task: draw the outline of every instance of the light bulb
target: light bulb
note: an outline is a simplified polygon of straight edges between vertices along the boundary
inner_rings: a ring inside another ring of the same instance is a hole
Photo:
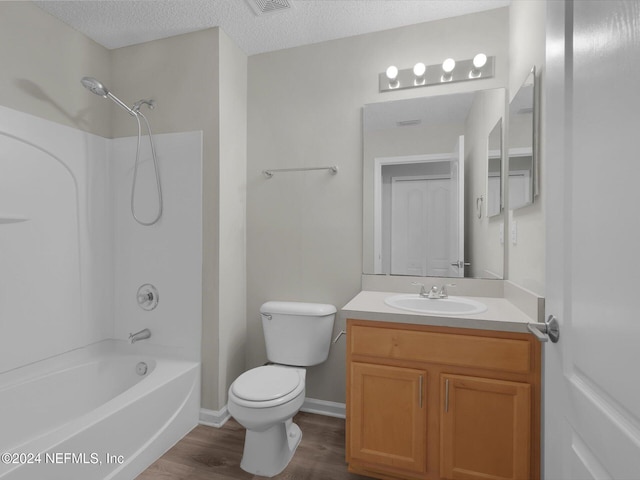
[[[413,68],[413,72],[415,76],[419,78],[423,77],[426,71],[426,67],[425,64],[420,62],[421,63],[416,63]]]
[[[480,69],[481,68],[486,64],[487,60],[487,56],[482,53],[480,53],[475,56],[473,60],[473,64],[476,69]]]
[[[455,60],[451,58],[448,58],[443,62],[442,67],[445,73],[449,74],[450,73],[454,70],[456,64]]]
[[[397,79],[398,73],[398,68],[394,66],[389,66],[386,71],[386,75],[387,77],[390,81],[394,81]]]

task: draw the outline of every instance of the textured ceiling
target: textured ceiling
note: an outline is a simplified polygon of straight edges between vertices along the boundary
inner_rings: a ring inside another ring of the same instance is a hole
[[[221,27],[242,50],[249,55],[393,28],[507,6],[511,0],[290,0],[293,8],[258,16],[247,2],[252,0],[101,0],[97,1],[35,1],[36,5],[107,48],[112,49],[217,26]]]

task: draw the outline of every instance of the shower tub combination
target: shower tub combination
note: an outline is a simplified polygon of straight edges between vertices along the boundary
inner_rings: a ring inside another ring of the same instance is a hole
[[[93,480],[112,479],[131,480],[195,426],[198,421],[200,386],[200,363],[169,355],[167,349],[150,345],[132,345],[120,340],[108,340],[0,374],[0,478],[4,480],[32,480],[37,478],[51,480]]]

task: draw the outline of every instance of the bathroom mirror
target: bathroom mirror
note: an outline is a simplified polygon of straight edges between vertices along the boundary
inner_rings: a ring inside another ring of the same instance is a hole
[[[486,214],[489,218],[497,216],[502,212],[502,118],[500,118],[491,131],[488,138],[487,171],[487,197]]]
[[[535,138],[535,123],[536,119],[535,98],[535,66],[509,104],[508,149],[508,171],[509,195],[508,208],[513,211],[533,204],[537,190],[536,186],[537,178]]]
[[[488,89],[448,95],[433,96],[371,104],[363,106],[363,271],[367,274],[455,277],[503,278],[504,247],[497,236],[479,225],[487,218],[477,219],[475,198],[486,195],[488,163],[487,155],[489,134],[499,120],[505,116],[505,89]]]

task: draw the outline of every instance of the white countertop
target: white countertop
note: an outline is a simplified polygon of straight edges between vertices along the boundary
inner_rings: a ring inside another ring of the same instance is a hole
[[[384,303],[384,299],[389,296],[397,295],[398,292],[362,291],[341,309],[341,314],[344,318],[436,326],[528,333],[527,323],[536,321],[528,316],[506,299],[490,297],[464,297],[483,303],[488,307],[484,313],[461,315],[426,314],[411,312],[390,307]]]

